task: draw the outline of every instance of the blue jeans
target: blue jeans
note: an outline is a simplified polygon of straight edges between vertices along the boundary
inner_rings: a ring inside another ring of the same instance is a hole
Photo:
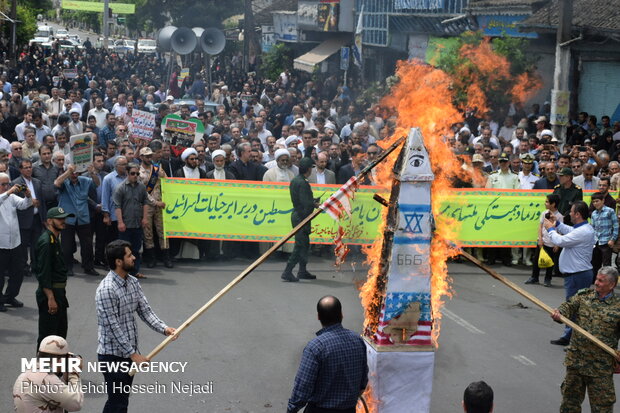
[[[127,373],[115,372],[105,372],[103,373],[106,386],[106,391],[108,395],[108,399],[103,409],[102,413],[126,413],[128,410],[130,392],[122,391],[127,386],[131,386],[133,381],[133,376],[131,376]],[[103,362],[131,362],[131,359],[128,359],[112,355],[104,355],[98,354],[98,361]]]
[[[131,248],[132,252],[135,257],[135,270],[130,274],[134,275],[139,272],[141,264],[141,259],[140,250],[142,246],[143,237],[143,233],[142,228],[126,228],[125,232],[118,232],[119,239],[127,241],[131,243]]]
[[[585,288],[589,288],[592,283],[593,275],[592,270],[587,270],[581,272],[566,274],[564,281],[564,285],[566,297],[567,301],[573,296],[580,290]],[[563,338],[570,339],[572,332],[572,328],[566,326],[564,333]]]

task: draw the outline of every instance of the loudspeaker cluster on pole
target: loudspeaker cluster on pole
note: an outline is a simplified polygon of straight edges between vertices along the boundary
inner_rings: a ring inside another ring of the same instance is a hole
[[[191,29],[183,27],[179,28],[172,26],[166,26],[160,30],[157,36],[157,41],[159,48],[163,51],[172,51],[180,55],[186,55],[196,51],[201,51],[209,55],[216,55],[222,52],[225,46],[226,40],[223,31],[216,28],[195,28]]]

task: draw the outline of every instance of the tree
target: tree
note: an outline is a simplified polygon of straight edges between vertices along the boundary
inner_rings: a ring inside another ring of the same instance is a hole
[[[16,43],[18,47],[27,44],[34,36],[37,30],[36,14],[33,10],[22,5],[18,4],[17,7],[17,21],[18,19],[16,34]],[[6,38],[10,39],[10,23],[5,26],[5,34]]]
[[[261,67],[260,66],[261,75],[265,78],[273,80],[277,79],[284,70],[292,70],[293,52],[285,43],[277,43],[268,52],[263,55],[263,61]]]
[[[140,1],[136,1],[136,27],[140,27],[145,21],[152,25],[154,30],[165,26],[170,19],[170,24],[180,27],[200,27],[204,28],[211,27],[221,27],[223,21],[229,17],[242,12],[243,8],[243,4],[242,0],[229,0],[225,1],[217,0],[205,0],[197,2],[189,0],[144,0]]]

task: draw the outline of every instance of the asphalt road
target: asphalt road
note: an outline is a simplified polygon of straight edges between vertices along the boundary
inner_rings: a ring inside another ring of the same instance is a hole
[[[135,384],[182,382],[186,384],[213,384],[210,394],[136,394],[131,397],[130,411],[141,412],[281,412],[285,410],[303,347],[320,327],[315,312],[316,301],[323,295],[334,294],[343,302],[345,327],[361,332],[363,317],[355,286],[366,276],[360,264],[354,273],[349,266],[341,272],[334,271],[331,258],[315,258],[309,267],[318,276],[317,280],[292,284],[280,282],[279,276],[284,266],[281,260],[269,260],[226,295],[158,356],[156,360],[189,362],[183,374],[161,373],[138,374]],[[495,389],[497,412],[557,412],[560,404],[560,384],[563,378],[563,349],[549,344],[549,340],[559,337],[562,329],[541,310],[471,265],[450,264],[454,295],[446,304],[434,374],[432,412],[442,413],[459,411],[463,390],[469,382],[483,379]],[[170,325],[177,326],[250,264],[248,260],[233,260],[228,262],[211,263],[181,262],[172,271],[159,267],[148,271],[149,279],[141,282],[151,305],[159,316]],[[36,284],[34,279],[26,278],[19,298],[25,302],[25,307],[0,314],[0,407],[0,411],[11,411],[13,382],[20,372],[20,357],[33,357],[37,333],[37,311],[34,295]],[[96,361],[97,328],[94,301],[95,291],[100,279],[78,274],[69,280],[68,297],[70,302],[68,340],[72,351],[80,354],[88,361]],[[555,306],[562,302],[563,291],[558,280],[554,280],[555,287],[524,286],[549,305]],[[164,338],[140,322],[140,350],[146,354]],[[85,412],[100,412],[105,401],[105,394],[90,393],[86,397]],[[498,267],[499,272],[520,284],[528,277],[523,268]],[[86,372],[82,377],[85,383],[99,384],[103,379],[102,374]]]

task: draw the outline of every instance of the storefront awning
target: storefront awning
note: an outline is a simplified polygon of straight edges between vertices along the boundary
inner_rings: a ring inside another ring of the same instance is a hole
[[[341,47],[344,46],[352,41],[352,39],[340,38],[332,38],[321,43],[310,51],[299,57],[294,59],[294,68],[300,70],[307,71],[305,72],[313,73],[315,65],[319,64],[333,54],[340,50]]]

